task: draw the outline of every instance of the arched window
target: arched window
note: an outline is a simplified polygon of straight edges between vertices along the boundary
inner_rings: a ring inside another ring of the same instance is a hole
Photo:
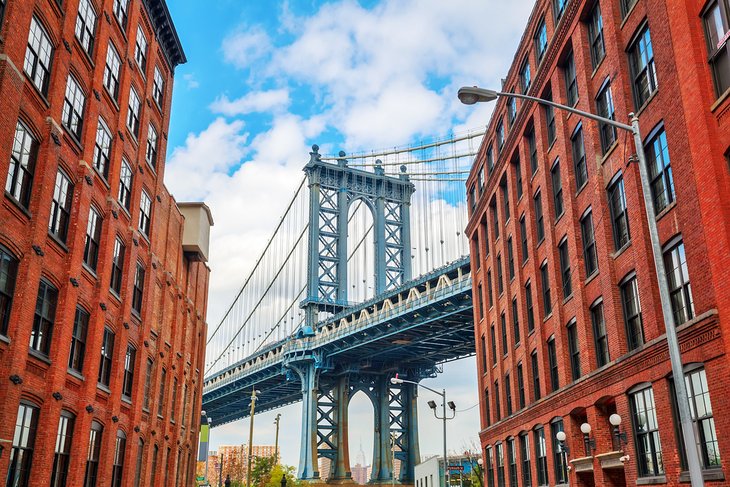
[[[97,477],[99,460],[103,431],[103,425],[94,419],[91,425],[89,443],[86,466],[85,468],[84,487],[96,487],[97,483]]]
[[[6,335],[8,328],[10,314],[14,292],[18,261],[6,248],[0,246],[0,335]]]
[[[122,484],[122,475],[124,466],[124,462],[126,442],[126,435],[121,429],[117,431],[112,473],[112,487],[120,487]]]
[[[29,485],[29,475],[31,470],[35,437],[38,423],[39,407],[36,405],[25,401],[21,401],[18,408],[18,412],[15,427],[15,433],[10,454],[8,477],[7,478],[7,484],[15,487],[27,487]]]
[[[75,415],[68,411],[62,410],[60,415],[57,434],[51,483],[51,487],[61,487],[66,485],[70,458],[75,420]]]

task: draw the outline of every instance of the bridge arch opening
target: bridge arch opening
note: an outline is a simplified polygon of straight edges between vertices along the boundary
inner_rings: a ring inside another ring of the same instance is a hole
[[[353,479],[360,484],[364,478],[366,484],[370,479],[373,461],[372,457],[374,438],[374,407],[370,398],[362,391],[357,391],[350,399],[348,410],[348,430],[350,467]]]
[[[347,266],[347,301],[355,303],[363,302],[375,296],[375,244],[374,213],[369,202],[361,198],[357,198],[351,202],[348,211],[347,246],[348,261]]]

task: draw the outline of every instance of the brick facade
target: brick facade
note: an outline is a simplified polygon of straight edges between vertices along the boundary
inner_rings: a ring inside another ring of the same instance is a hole
[[[194,479],[206,329],[205,321],[209,273],[203,257],[183,251],[183,214],[163,183],[164,161],[174,70],[185,58],[164,0],[35,0],[2,0],[0,6],[0,176],[4,190],[0,207],[0,250],[17,268],[11,302],[5,301],[7,331],[0,330],[0,438],[11,442],[0,443],[0,472],[7,485],[26,485],[23,477],[11,463],[19,404],[37,408],[28,485],[49,485],[56,465],[56,485],[85,485],[92,422],[102,429],[95,485],[153,485],[184,485],[192,485]],[[28,156],[34,163],[29,194],[9,183],[19,167],[12,157],[21,157],[16,136],[19,122],[38,145]],[[68,197],[66,231],[53,231],[52,204],[59,170],[73,186]],[[50,313],[51,332],[38,334],[36,304],[40,281],[57,290],[55,313]],[[65,483],[60,458],[54,463],[60,415],[70,415],[73,422]],[[88,314],[82,363],[73,370],[69,361],[78,308]],[[64,105],[70,72],[84,97],[79,132]],[[101,217],[97,264],[89,264],[86,231],[92,208]],[[106,170],[99,161],[94,146],[100,117],[109,129],[111,144]],[[133,170],[128,209],[118,200],[123,158]],[[112,291],[113,255],[117,239],[125,248],[119,292]],[[104,72],[111,43],[120,58],[116,90]],[[131,89],[141,98],[137,136],[127,124]],[[115,336],[106,364],[109,379],[100,382],[105,328]],[[140,216],[143,192],[151,198],[151,223],[146,236]],[[52,49],[48,58],[28,34],[39,25]],[[156,158],[147,158],[149,125],[157,131]],[[143,60],[135,58],[135,44],[139,42],[138,25],[147,42]],[[128,347],[134,347],[133,375],[125,377]],[[118,437],[126,437],[123,462],[114,456]],[[84,27],[78,16],[89,7],[95,16]],[[144,269],[142,290],[134,290],[138,267]],[[28,346],[32,340],[48,342],[48,348]],[[148,359],[153,363],[149,379],[146,372]],[[34,56],[51,61],[33,64]],[[42,68],[48,70],[45,76],[35,77]],[[144,408],[146,389],[150,402]]]
[[[670,387],[671,372],[638,169],[631,133],[621,131],[603,148],[598,124],[566,112],[554,110],[554,141],[549,141],[548,112],[541,106],[517,100],[515,121],[510,125],[508,99],[499,98],[467,184],[470,212],[467,230],[471,243],[481,418],[480,438],[485,454],[486,485],[554,485],[562,483],[555,437],[560,419],[567,438],[570,485],[620,486],[653,483],[676,485],[687,479],[681,465]],[[667,193],[657,192],[659,237],[667,252],[676,243],[683,242],[689,286],[680,289],[686,299],[688,316],[678,327],[685,368],[705,371],[719,450],[705,470],[707,485],[726,485],[730,480],[730,416],[722,412],[724,397],[730,387],[730,370],[724,336],[730,332],[730,176],[728,170],[730,139],[730,90],[718,94],[709,60],[703,15],[718,3],[713,1],[621,0],[537,0],[502,90],[522,92],[523,62],[530,62],[530,82],[527,94],[569,104],[571,86],[577,86],[576,109],[599,113],[601,92],[609,83],[616,121],[628,123],[630,112],[638,115],[649,153],[663,131],[672,175],[664,174]],[[632,416],[634,393],[652,387],[662,462],[639,462],[638,423]],[[642,63],[631,64],[632,51],[650,36],[655,72],[646,91],[637,90],[633,80],[642,76]],[[590,273],[583,226],[590,211],[595,242],[596,270]],[[536,440],[541,425],[544,429],[548,478],[538,480]],[[590,25],[597,5],[601,12],[603,54],[591,48],[597,30]],[[582,128],[586,181],[582,184],[580,154],[573,148],[578,126]],[[616,441],[608,418],[616,412],[623,419],[619,431],[627,433],[627,442]],[[602,307],[608,353],[603,364],[596,337],[602,335],[598,311]],[[537,32],[544,19],[548,43],[542,59],[537,60]],[[585,422],[591,426],[596,449],[585,449],[580,427]],[[608,194],[622,179],[626,205],[618,197],[612,209]],[[530,330],[527,290],[529,282],[533,306],[534,330]],[[544,239],[538,238],[538,203],[542,207]],[[635,282],[638,298],[638,319],[629,293]],[[503,148],[498,152],[498,128],[501,120],[505,132]],[[532,167],[529,133],[535,136],[535,172]],[[632,317],[637,339],[632,347],[627,319]],[[532,356],[536,356],[539,398],[535,389]],[[522,453],[520,441],[529,440],[529,459]],[[514,278],[510,279],[510,240],[513,248]],[[488,151],[492,147],[494,169],[488,170]],[[550,342],[554,343],[555,367],[551,367]],[[621,222],[627,222],[629,231],[620,237]],[[548,312],[544,298],[546,287],[550,289]],[[497,451],[504,455],[501,475]],[[498,276],[503,275],[503,292],[499,292]],[[627,219],[617,218],[625,205]],[[551,375],[557,374],[557,387],[553,389]],[[722,0],[721,15],[729,15]],[[561,263],[560,246],[567,248]],[[570,76],[572,59],[576,77]],[[506,324],[503,338],[502,314]]]

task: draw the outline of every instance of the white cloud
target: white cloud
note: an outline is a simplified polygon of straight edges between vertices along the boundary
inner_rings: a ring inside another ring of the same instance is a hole
[[[242,28],[226,37],[223,42],[223,52],[225,61],[226,61],[241,69],[249,68],[251,64],[259,60],[269,53],[272,47],[271,40],[268,34],[261,27],[255,27],[250,29]]]
[[[280,111],[288,107],[290,103],[289,91],[285,89],[251,92],[239,98],[231,100],[225,95],[221,95],[212,103],[210,107],[213,112],[229,116],[243,115],[256,112]]]
[[[186,83],[187,88],[190,89],[196,89],[200,87],[200,84],[193,73],[187,73],[183,75],[183,79]]]

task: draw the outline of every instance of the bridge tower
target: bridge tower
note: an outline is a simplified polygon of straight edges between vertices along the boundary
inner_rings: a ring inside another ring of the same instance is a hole
[[[309,193],[309,221],[307,293],[300,306],[305,312],[305,323],[299,337],[314,336],[321,313],[334,314],[349,307],[347,265],[348,255],[348,211],[353,202],[362,201],[372,212],[375,250],[375,295],[398,287],[411,279],[410,204],[415,189],[403,166],[398,177],[386,175],[382,166],[377,165],[373,172],[349,167],[343,151],[335,164],[323,161],[315,144],[303,172],[307,174]],[[333,370],[317,356],[287,363],[290,375],[297,376],[302,382],[303,416],[300,454],[299,477],[305,480],[315,480],[321,477],[318,467],[318,455],[330,458],[332,467],[328,477],[332,483],[352,483],[349,462],[347,416],[350,395],[355,390],[353,384],[371,383],[366,392],[375,409],[373,468],[371,483],[391,483],[393,444],[402,467],[397,482],[412,485],[415,463],[419,461],[415,386],[406,384],[392,385],[385,373],[364,378],[358,373],[356,366],[346,371]]]

